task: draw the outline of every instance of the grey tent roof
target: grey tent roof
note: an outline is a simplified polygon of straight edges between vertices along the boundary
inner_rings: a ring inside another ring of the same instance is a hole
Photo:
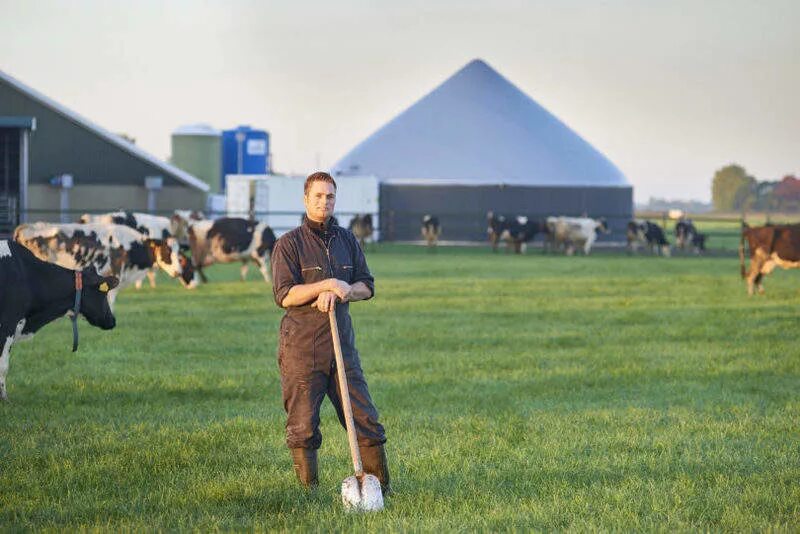
[[[432,91],[358,145],[332,167],[333,174],[374,175],[385,181],[396,183],[445,184],[486,184],[629,187],[626,177],[607,158],[563,123],[484,62],[476,58]]]

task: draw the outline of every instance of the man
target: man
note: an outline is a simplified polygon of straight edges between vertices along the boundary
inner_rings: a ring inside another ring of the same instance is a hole
[[[385,434],[370,396],[361,368],[349,311],[349,302],[370,299],[374,293],[374,279],[370,273],[362,250],[353,234],[331,222],[336,196],[336,183],[328,173],[316,172],[307,177],[304,188],[305,220],[301,225],[278,239],[272,255],[273,290],[276,303],[287,311],[281,321],[278,355],[284,406],[287,413],[286,442],[291,451],[295,472],[302,486],[311,488],[317,485],[317,450],[322,442],[319,413],[322,401],[327,393],[335,408],[341,424],[345,427],[328,315],[328,311],[335,307],[357,435],[361,453],[364,472],[374,475],[380,480],[384,495],[390,491],[386,456],[384,450]]]

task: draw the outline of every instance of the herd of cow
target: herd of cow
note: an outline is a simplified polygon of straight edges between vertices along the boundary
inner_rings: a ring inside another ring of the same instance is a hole
[[[102,215],[84,215],[80,224],[31,223],[16,227],[13,241],[0,240],[0,387],[0,400],[7,400],[5,379],[8,371],[11,346],[15,341],[31,335],[46,324],[66,314],[83,315],[90,324],[107,330],[114,327],[113,307],[117,291],[132,284],[140,285],[147,275],[155,286],[155,273],[159,268],[191,289],[207,279],[202,269],[214,263],[242,262],[241,275],[245,280],[249,262],[255,262],[266,281],[270,283],[269,258],[276,240],[274,232],[266,223],[240,218],[206,219],[196,212],[176,212],[171,218],[121,211]],[[500,241],[506,241],[510,250],[520,253],[538,233],[544,236],[545,250],[565,252],[570,255],[580,248],[588,255],[599,234],[610,232],[606,220],[583,217],[551,217],[537,221],[522,217],[505,217],[488,212],[488,238],[494,251]],[[800,269],[800,224],[751,227],[743,224],[739,250],[742,276],[747,280],[749,294],[763,291],[763,277],[776,267]],[[627,225],[628,247],[632,251],[642,244],[665,255],[669,255],[670,246],[661,227],[649,221],[632,221]],[[676,223],[676,245],[680,248],[688,247],[699,253],[705,248],[705,235],[698,232],[689,219]],[[443,230],[437,216],[425,215],[421,222],[421,232],[430,247],[435,246]],[[368,214],[352,217],[349,227],[363,244],[373,235],[372,217]],[[750,267],[745,268],[745,244],[749,245]]]
[[[610,233],[607,221],[603,218],[553,216],[538,220],[531,220],[526,216],[506,217],[490,211],[487,215],[489,241],[493,250],[497,250],[499,242],[506,241],[508,249],[518,253],[524,252],[526,245],[541,233],[543,237],[543,251],[548,252],[562,252],[572,256],[576,250],[582,250],[585,254],[589,254],[599,235]],[[652,251],[669,257],[671,249],[662,227],[648,220],[634,220],[627,224],[626,234],[628,250],[633,253],[641,246],[647,247]],[[705,250],[706,235],[698,232],[691,220],[682,219],[675,226],[676,246],[682,250],[692,250],[698,254]]]

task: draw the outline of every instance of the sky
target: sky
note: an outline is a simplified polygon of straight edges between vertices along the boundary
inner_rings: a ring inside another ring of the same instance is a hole
[[[207,123],[221,129],[247,124],[270,131],[274,170],[300,174],[331,166],[359,142],[414,103],[471,60],[481,58],[607,156],[627,177],[640,204],[652,197],[709,200],[713,172],[730,163],[740,164],[761,181],[800,173],[800,3],[795,0],[752,1],[604,1],[600,0],[520,1],[494,0],[319,1],[79,0],[0,0],[0,69],[106,129],[134,137],[138,145],[163,159],[169,158],[171,132],[184,123]]]

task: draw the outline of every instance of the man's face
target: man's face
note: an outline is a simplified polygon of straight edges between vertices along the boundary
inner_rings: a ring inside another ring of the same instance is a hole
[[[330,183],[321,181],[316,181],[311,184],[308,192],[304,197],[304,201],[307,217],[311,220],[317,222],[324,222],[328,217],[333,215],[334,208],[335,204],[336,192],[334,185]]]

